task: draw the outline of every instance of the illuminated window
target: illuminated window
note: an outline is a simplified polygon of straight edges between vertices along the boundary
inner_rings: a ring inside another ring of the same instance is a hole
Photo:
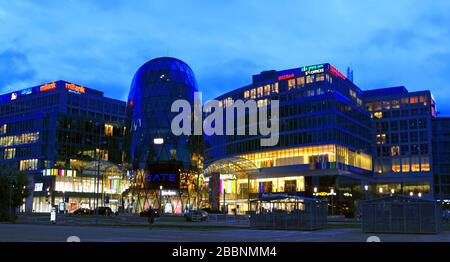
[[[177,153],[176,149],[171,149],[170,152],[170,159],[172,160],[176,160],[176,157]]]
[[[272,85],[272,93],[278,93],[279,91],[278,82],[277,82],[273,84]]]
[[[377,101],[373,102],[373,110],[377,111],[382,109],[381,106],[381,102]]]
[[[362,100],[359,98],[357,98],[357,106],[362,107]]]
[[[391,149],[391,154],[392,156],[396,156],[400,155],[400,147],[398,146],[392,146]]]
[[[400,159],[396,158],[397,159],[393,159],[392,162],[392,171],[396,173],[401,172],[401,168]]]
[[[390,103],[390,101],[384,101],[382,102],[383,104],[383,109],[388,110],[391,108]]]
[[[410,167],[409,158],[402,158],[402,172],[410,172]]]
[[[421,171],[430,171],[429,157],[422,157],[421,160]]]
[[[428,104],[428,100],[426,96],[420,96],[419,100],[420,98],[419,102],[425,106]]]
[[[270,85],[265,85],[264,88],[264,94],[265,96],[269,96],[270,94]]]
[[[14,148],[6,148],[4,151],[4,159],[11,159],[15,157],[16,149]]]
[[[105,136],[111,137],[112,135],[113,137],[113,126],[109,124],[105,124],[104,127]]]
[[[305,77],[298,77],[297,80],[297,86],[300,87],[304,87],[305,85]]]
[[[6,134],[7,132],[7,124],[2,124],[4,125],[0,126],[0,135]]]
[[[263,87],[258,87],[257,90],[257,96],[258,98],[263,96]]]
[[[412,157],[411,160],[411,171],[414,172],[419,172],[420,170],[420,168],[419,157]]]
[[[374,117],[378,119],[382,119],[383,117],[383,113],[381,112],[375,112],[373,115]]]
[[[418,97],[410,97],[410,102],[411,104],[415,104],[418,103],[419,99],[418,101]]]
[[[295,87],[295,79],[289,79],[288,82],[288,90],[294,89]]]
[[[400,104],[399,100],[392,100],[391,103],[392,108],[396,109],[400,108]]]
[[[401,101],[401,106],[402,108],[406,108],[407,107],[409,103],[409,99],[407,98],[402,98]]]
[[[316,82],[320,82],[325,80],[325,75],[322,73],[318,74],[317,74],[316,78]]]
[[[369,111],[373,111],[373,103],[372,102],[368,102],[367,104],[366,102],[366,110]]]
[[[245,91],[244,94],[244,98],[246,98],[246,99],[250,97],[250,92],[249,91]]]
[[[314,81],[314,75],[309,75],[307,76],[306,77],[306,83],[309,84],[313,83]]]
[[[19,165],[20,171],[33,170],[37,170],[38,168],[38,159],[30,159],[26,160],[21,160]]]
[[[258,100],[257,103],[257,107],[259,108],[263,106],[267,106],[268,104],[268,99],[260,99],[262,100]]]
[[[250,98],[252,99],[256,99],[256,89],[251,89],[250,94]]]
[[[356,92],[354,90],[350,89],[349,90],[349,95],[354,98],[356,98]]]
[[[386,144],[386,134],[377,134],[376,136],[377,140],[377,144]]]

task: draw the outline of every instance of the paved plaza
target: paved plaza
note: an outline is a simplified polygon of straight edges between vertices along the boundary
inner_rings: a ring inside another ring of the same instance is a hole
[[[238,229],[232,228],[213,229],[189,228],[170,228],[156,227],[152,228],[143,226],[136,227],[124,226],[119,227],[103,226],[96,227],[92,226],[72,226],[50,225],[12,224],[0,224],[0,241],[35,242],[66,242],[68,237],[75,236],[79,238],[82,242],[195,242],[199,241],[212,242],[282,242],[286,241],[291,242],[366,242],[368,237],[373,236],[370,234],[363,234],[359,228],[331,228],[318,231],[307,232],[295,231],[267,230]],[[446,231],[437,235],[413,235],[381,234],[377,235],[381,241],[388,241],[435,242],[450,241],[450,231]]]

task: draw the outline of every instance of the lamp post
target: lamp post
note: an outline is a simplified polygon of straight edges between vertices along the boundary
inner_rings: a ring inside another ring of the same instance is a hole
[[[317,196],[318,194],[317,193],[318,189],[319,188],[315,187],[313,189],[313,196]]]
[[[391,189],[391,196],[393,196],[395,192],[395,190],[393,189]]]
[[[364,187],[365,196],[365,200],[368,200],[368,193],[369,187],[370,186],[366,185]]]
[[[161,213],[163,213],[162,206],[162,193],[163,187],[164,186],[160,185],[160,195],[159,208]]]
[[[332,189],[331,187],[329,195],[331,196],[331,212],[332,214],[330,215],[334,216],[334,197],[336,194],[333,187]]]

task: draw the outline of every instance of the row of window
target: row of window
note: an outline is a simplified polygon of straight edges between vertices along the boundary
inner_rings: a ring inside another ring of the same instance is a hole
[[[92,112],[93,111],[88,111],[80,109],[68,107],[67,109],[67,113],[76,116],[87,117],[85,118],[95,119],[103,121],[124,122],[125,122],[125,119],[114,115],[105,114]]]
[[[429,154],[428,144],[415,144],[411,145],[396,145],[389,147],[386,146],[382,147],[377,147],[376,152],[377,150],[377,157],[397,156],[402,155],[425,155]]]
[[[427,96],[414,96],[412,97],[407,97],[399,99],[396,99],[384,101],[379,101],[367,102],[365,103],[365,107],[367,111],[373,111],[386,110],[404,108],[408,108],[409,105],[415,105],[420,104],[424,106],[426,106],[430,104]]]
[[[375,169],[374,167],[375,172],[380,174],[385,173],[392,173],[390,172],[398,173],[402,172],[406,173],[411,172],[426,172],[430,171],[430,166],[429,157],[427,156],[418,157],[417,155],[412,157],[407,157],[387,159],[379,159],[375,161]]]
[[[387,144],[408,143],[424,142],[428,141],[428,135],[427,131],[423,131],[419,132],[409,132],[411,133],[405,132],[399,133],[381,134],[377,134],[376,137],[376,144],[381,145]]]
[[[0,147],[13,146],[27,144],[36,143],[39,139],[39,132],[36,132],[32,133],[27,133],[18,135],[10,136],[6,136],[0,137]]]
[[[377,122],[375,124],[375,128],[376,132],[385,132],[389,130],[394,131],[400,130],[402,131],[410,129],[413,130],[420,128],[418,129],[423,129],[427,128],[427,119],[425,118],[422,118],[418,119],[413,119],[407,120],[393,121],[387,122],[389,121]]]
[[[96,99],[91,99],[85,96],[82,96],[69,94],[67,103],[72,106],[79,107],[87,109],[95,110],[108,113],[117,114],[124,114],[125,110],[125,105],[120,105],[117,103],[113,103]]]

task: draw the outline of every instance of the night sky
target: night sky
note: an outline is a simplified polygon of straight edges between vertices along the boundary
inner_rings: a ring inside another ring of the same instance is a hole
[[[328,62],[334,65],[345,74],[347,66],[353,67],[355,82],[363,90],[382,87],[404,85],[411,91],[427,89],[433,91],[441,115],[450,116],[450,38],[450,0],[417,1],[409,0],[368,0],[274,1],[256,0],[204,1],[199,0],[155,1],[122,1],[116,0],[94,1],[0,0],[0,92],[4,93],[61,79],[104,91],[107,96],[125,100],[134,74],[141,65],[150,59],[161,56],[177,57],[189,64],[195,73],[200,90],[204,92],[204,98],[208,99],[250,83],[252,75],[264,70],[274,69],[279,70]]]

